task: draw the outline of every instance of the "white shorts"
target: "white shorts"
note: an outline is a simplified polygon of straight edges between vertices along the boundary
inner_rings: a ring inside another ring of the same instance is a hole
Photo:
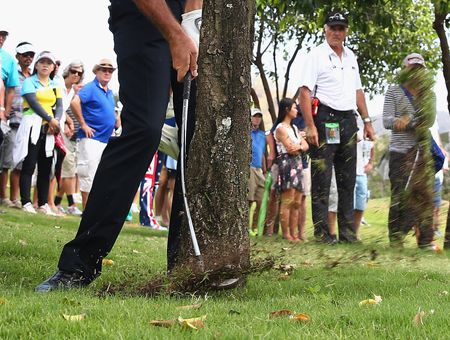
[[[77,172],[79,179],[80,187],[80,191],[85,192],[90,192],[95,174],[101,158],[103,151],[107,144],[90,138],[83,138],[79,140],[77,154]]]

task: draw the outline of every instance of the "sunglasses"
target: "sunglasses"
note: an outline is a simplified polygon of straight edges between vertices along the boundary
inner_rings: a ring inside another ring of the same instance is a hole
[[[34,58],[35,53],[31,52],[28,52],[20,54],[22,57],[27,58]]]
[[[114,71],[114,69],[102,67],[101,67],[98,69],[102,72],[107,73],[111,73],[111,75]]]
[[[77,75],[81,77],[83,74],[83,72],[81,71],[79,71],[71,69],[69,70],[71,74]]]

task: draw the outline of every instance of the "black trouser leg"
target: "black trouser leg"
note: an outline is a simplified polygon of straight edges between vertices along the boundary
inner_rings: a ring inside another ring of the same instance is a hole
[[[152,43],[145,44],[140,52],[121,59],[121,51],[126,50],[126,46],[117,46],[120,89],[120,98],[123,104],[122,119],[123,132],[120,137],[111,139],[102,156],[76,238],[65,245],[58,265],[60,269],[68,271],[79,271],[89,278],[93,278],[100,273],[102,257],[106,256],[111,249],[122,227],[140,182],[144,175],[159,144],[162,126],[164,121],[168,102],[170,79],[171,61],[167,43],[161,39],[156,39]]]
[[[338,194],[338,213],[337,213],[339,240],[352,242],[356,240],[356,235],[354,223],[354,190],[356,178],[356,135],[344,136],[344,140],[342,140],[335,154],[334,164],[336,177],[336,182]],[[351,125],[353,122],[346,120],[341,122],[341,130],[352,127],[344,124]]]
[[[312,214],[312,218],[314,226],[314,235],[317,239],[321,239],[325,240],[329,239],[328,212],[329,199],[334,153],[336,146],[332,145],[323,144],[320,148],[313,145],[310,146],[311,166],[311,192]]]
[[[182,218],[184,215],[184,206],[181,182],[181,152],[178,158],[177,167],[176,180],[173,195],[172,208],[170,222],[167,252],[167,265],[168,271],[172,270],[178,260],[178,256],[180,248],[181,234],[181,229]],[[176,82],[176,75],[173,71],[172,76],[172,83],[174,102],[174,109],[178,128],[178,140],[181,151],[182,110],[183,102],[182,96],[183,92],[183,84]],[[191,87],[191,92],[189,102],[188,121],[186,139],[186,154],[188,154],[190,145],[195,129],[196,113],[195,115],[196,101],[196,96],[197,88],[196,81],[193,81]]]
[[[38,151],[38,155],[37,164],[38,165],[37,178],[36,186],[38,195],[38,205],[40,206],[45,205],[48,201],[48,197],[50,181],[50,176],[53,158],[53,156],[47,157],[45,149],[46,134],[45,136],[44,134],[41,145]]]
[[[19,183],[21,200],[22,206],[26,204],[31,202],[31,190],[32,178],[36,165],[38,161],[39,150],[41,147],[45,148],[45,144],[43,144],[45,136],[42,132],[38,139],[36,144],[32,144],[30,138],[28,145],[28,151],[27,155],[23,161],[21,173]]]

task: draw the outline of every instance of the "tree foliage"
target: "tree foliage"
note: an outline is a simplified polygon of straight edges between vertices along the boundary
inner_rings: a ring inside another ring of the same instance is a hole
[[[332,1],[312,0],[297,1],[293,0],[257,0],[257,17],[255,41],[260,43],[255,45],[255,62],[265,54],[272,53],[272,59],[276,60],[274,54],[282,54],[288,63],[295,54],[297,50],[292,48],[292,40],[296,42],[297,48],[308,48],[312,44],[323,40],[322,28],[325,16],[331,9],[338,9],[348,12],[350,30],[346,43],[348,47],[355,51],[359,62],[362,81],[366,91],[373,95],[384,91],[386,84],[393,80],[394,73],[400,68],[402,60],[408,53],[417,52],[422,53],[431,69],[436,69],[439,62],[438,46],[433,28],[433,7],[430,0],[336,0]],[[260,74],[264,73],[273,79],[276,85],[276,98],[286,94],[285,89],[281,92],[277,84],[283,72],[276,62],[272,62],[273,67],[269,69],[265,68],[265,64],[261,62],[258,67]],[[438,1],[442,7],[448,6],[448,1]],[[285,74],[285,79],[289,81],[289,69]],[[273,95],[266,90],[266,96]]]

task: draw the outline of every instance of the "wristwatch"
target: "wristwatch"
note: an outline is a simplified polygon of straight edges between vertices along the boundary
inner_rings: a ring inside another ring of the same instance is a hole
[[[364,119],[363,117],[363,122],[366,123],[371,123],[372,121],[370,117],[365,117]]]

